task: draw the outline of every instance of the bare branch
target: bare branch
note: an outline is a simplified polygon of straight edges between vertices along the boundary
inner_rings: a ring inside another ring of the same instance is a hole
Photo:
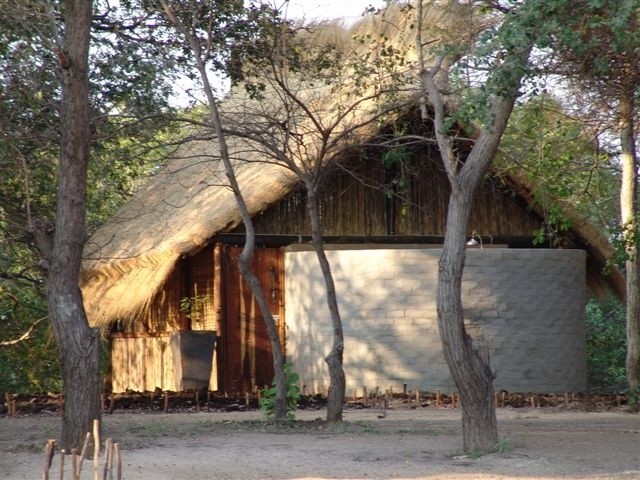
[[[28,329],[28,330],[19,337],[17,339],[5,341],[0,341],[0,347],[4,346],[8,346],[15,345],[21,342],[28,340],[33,332],[36,326],[43,321],[49,317],[45,316],[35,321]]]

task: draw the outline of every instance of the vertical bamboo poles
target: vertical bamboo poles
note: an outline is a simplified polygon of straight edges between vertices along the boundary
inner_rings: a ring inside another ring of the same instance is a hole
[[[87,458],[88,449],[90,441],[93,435],[94,447],[94,472],[93,476],[94,480],[114,480],[114,468],[115,470],[115,480],[122,480],[122,468],[120,446],[109,438],[105,441],[104,452],[104,464],[100,469],[100,448],[99,421],[95,420],[93,426],[93,434],[88,432],[79,455],[77,449],[72,449],[70,453],[71,475],[71,480],[80,480],[82,472],[83,461]],[[45,446],[45,456],[43,468],[43,480],[49,480],[55,452],[56,440],[50,439]],[[64,480],[65,474],[65,455],[66,453],[64,449],[60,451],[60,460],[59,479]]]

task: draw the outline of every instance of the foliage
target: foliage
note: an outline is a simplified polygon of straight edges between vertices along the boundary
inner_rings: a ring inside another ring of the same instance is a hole
[[[299,379],[299,375],[293,371],[293,366],[289,363],[285,363],[284,367],[287,405],[287,415],[290,420],[295,418],[294,412],[297,408],[300,395],[300,389],[298,385]],[[260,408],[268,419],[275,419],[275,407],[276,387],[274,379],[274,384],[261,390]]]
[[[184,297],[180,298],[179,311],[184,312],[186,317],[187,318],[194,322],[201,322],[203,314],[202,310],[205,304],[207,299],[207,295],[193,295],[195,296]]]
[[[587,333],[588,381],[590,390],[602,392],[619,392],[624,390],[626,386],[625,367],[625,358],[626,354],[625,343],[626,338],[625,329],[625,307],[613,297],[602,301],[593,299],[588,302],[586,311]]]

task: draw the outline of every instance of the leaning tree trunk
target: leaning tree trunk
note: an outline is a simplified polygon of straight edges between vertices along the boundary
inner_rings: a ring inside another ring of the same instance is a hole
[[[88,62],[89,34],[93,3],[89,0],[68,0],[63,4],[65,25],[63,44],[58,52],[62,93],[60,112],[61,149],[58,176],[57,203],[55,230],[52,245],[43,247],[48,261],[46,276],[47,293],[50,319],[59,350],[63,380],[64,411],[63,415],[61,447],[67,449],[81,447],[87,432],[91,431],[93,420],[100,418],[99,337],[97,330],[90,328],[85,313],[79,283],[82,251],[85,238],[85,203],[88,159],[90,143],[90,118],[88,80]],[[39,232],[41,239],[45,233]]]
[[[498,435],[494,401],[493,375],[488,364],[474,345],[465,328],[461,295],[461,285],[465,259],[465,247],[466,233],[471,202],[471,195],[466,192],[451,193],[443,251],[440,259],[437,295],[438,325],[444,353],[451,374],[458,388],[462,410],[463,442],[464,451],[489,452],[494,450],[498,442]]]
[[[253,256],[255,240],[255,233],[251,216],[239,186],[230,157],[216,100],[209,79],[206,66],[201,54],[201,49],[197,39],[190,32],[175,14],[171,6],[164,0],[159,0],[167,17],[184,37],[188,44],[194,57],[207,99],[212,122],[219,145],[219,153],[246,230],[244,247],[238,261],[239,270],[243,278],[249,286],[258,303],[264,321],[266,325],[272,348],[273,361],[276,391],[275,400],[275,419],[278,424],[287,420],[287,388],[284,370],[284,356],[275,321],[263,290],[258,279],[250,268],[250,260]]]
[[[622,169],[622,181],[620,197],[621,218],[627,258],[625,263],[626,283],[626,329],[627,345],[626,370],[629,387],[633,389],[640,387],[640,260],[638,256],[640,252],[640,239],[638,191],[638,161],[635,146],[635,131],[633,118],[634,110],[634,91],[630,88],[630,93],[622,98],[620,102],[620,134]]]
[[[344,338],[342,325],[337,300],[335,287],[329,263],[324,250],[321,234],[320,214],[314,185],[309,182],[305,182],[307,191],[308,209],[310,217],[312,241],[324,278],[328,305],[332,322],[333,334],[333,344],[332,349],[325,360],[329,369],[330,383],[327,402],[327,422],[341,422],[345,397],[346,381],[343,366]]]

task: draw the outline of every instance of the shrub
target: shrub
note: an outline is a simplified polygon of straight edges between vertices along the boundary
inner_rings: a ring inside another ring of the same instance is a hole
[[[614,392],[623,391],[627,387],[625,367],[626,347],[626,320],[625,307],[616,298],[610,298],[603,300],[590,300],[587,305],[586,312],[588,371],[588,383],[590,391],[605,392]]]
[[[298,385],[299,379],[299,375],[293,371],[293,366],[289,363],[284,364],[285,382],[287,393],[287,412],[289,420],[294,418],[294,412],[297,408],[300,395],[300,390]],[[275,407],[276,387],[274,382],[271,387],[266,387],[261,390],[260,408],[268,419],[273,419],[275,416]]]

